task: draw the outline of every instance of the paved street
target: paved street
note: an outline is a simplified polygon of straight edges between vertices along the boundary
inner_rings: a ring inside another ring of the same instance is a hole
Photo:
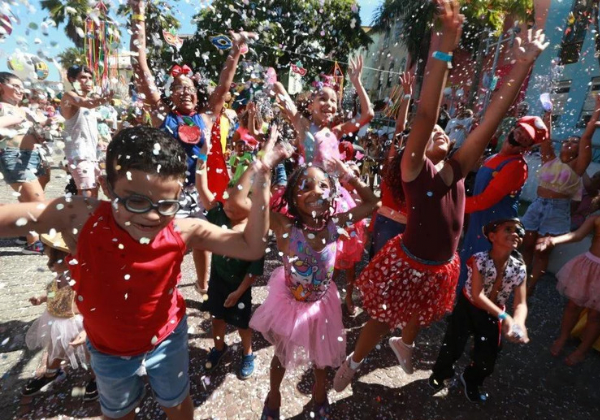
[[[570,368],[551,356],[548,349],[558,328],[564,300],[556,293],[554,277],[548,277],[541,281],[537,296],[533,298],[528,323],[531,343],[525,346],[506,344],[492,377],[487,382],[485,388],[492,396],[484,405],[474,405],[466,400],[460,387],[454,381],[449,390],[433,396],[426,382],[437,353],[445,328],[443,321],[435,324],[420,335],[417,342],[415,375],[408,376],[398,367],[386,340],[375,350],[359,372],[353,386],[340,394],[330,391],[334,419],[515,419],[520,418],[543,419],[600,419],[600,353],[594,352],[582,366]],[[67,380],[59,384],[51,393],[28,400],[20,398],[20,388],[33,376],[41,361],[42,351],[27,351],[24,342],[26,330],[45,307],[32,307],[28,301],[29,296],[42,293],[45,285],[52,277],[42,256],[22,256],[13,240],[0,240],[0,419],[88,419],[100,415],[98,402],[84,403],[81,398],[83,386],[90,377],[85,370],[70,371]],[[197,419],[258,419],[267,393],[269,364],[273,351],[266,341],[255,333],[254,342],[257,359],[255,375],[243,383],[235,374],[241,359],[238,334],[231,329],[226,339],[233,349],[213,374],[207,375],[204,368],[205,359],[211,345],[208,314],[199,311],[199,297],[193,289],[194,276],[191,255],[187,255],[184,263],[181,290],[188,304],[192,391]],[[288,419],[311,418],[311,400],[312,374],[307,371],[290,374],[284,379],[282,417]],[[148,388],[148,393],[140,408],[138,419],[165,419]],[[352,347],[367,316],[361,312],[356,318],[344,320],[348,330],[348,350]],[[55,169],[48,190],[49,198],[60,195],[66,181],[61,170]],[[266,276],[259,279],[253,290],[255,307],[263,301],[267,294]],[[0,204],[16,201],[9,187],[0,180]],[[276,253],[271,251],[267,258],[266,274],[279,264]],[[468,359],[462,358],[459,368],[463,369]],[[575,340],[566,348],[570,352],[576,344]]]

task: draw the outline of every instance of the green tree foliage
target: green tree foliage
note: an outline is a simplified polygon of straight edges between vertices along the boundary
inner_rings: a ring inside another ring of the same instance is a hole
[[[67,68],[73,65],[78,64],[85,64],[86,60],[85,54],[83,50],[75,47],[69,47],[57,55],[57,58],[63,68]]]
[[[47,10],[51,19],[58,25],[65,24],[65,33],[70,40],[79,48],[83,48],[84,44],[83,34],[85,20],[91,9],[89,0],[40,0],[41,9]]]
[[[362,31],[359,10],[355,0],[258,0],[252,1],[214,0],[209,8],[203,10],[195,16],[197,23],[197,30],[192,39],[186,41],[181,51],[184,62],[207,69],[209,78],[214,78],[220,72],[227,54],[218,50],[210,41],[210,37],[221,34],[228,35],[230,30],[244,30],[257,32],[261,38],[251,46],[251,51],[244,56],[247,63],[259,63],[264,66],[272,66],[279,72],[286,72],[290,64],[300,61],[309,72],[306,78],[311,78],[322,72],[330,73],[334,63],[323,59],[346,61],[350,51],[369,44],[371,38]]]

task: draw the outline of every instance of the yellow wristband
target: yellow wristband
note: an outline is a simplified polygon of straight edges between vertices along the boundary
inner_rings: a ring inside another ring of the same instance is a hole
[[[145,16],[141,14],[133,14],[132,17],[133,20],[144,21],[145,21]]]

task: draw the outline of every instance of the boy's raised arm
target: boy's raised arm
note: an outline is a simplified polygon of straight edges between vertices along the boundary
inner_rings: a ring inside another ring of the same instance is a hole
[[[53,229],[59,232],[67,232],[71,236],[73,228],[79,229],[96,206],[99,201],[78,197],[74,197],[70,199],[59,198],[43,202],[35,202],[0,205],[0,237],[13,237],[24,236],[32,230],[39,234],[49,232]]]

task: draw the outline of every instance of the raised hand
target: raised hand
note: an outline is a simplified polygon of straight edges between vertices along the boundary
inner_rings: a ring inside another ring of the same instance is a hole
[[[277,125],[273,124],[271,127],[270,135],[268,139],[265,143],[260,153],[262,163],[270,168],[274,168],[281,161],[290,157],[293,152],[293,148],[289,143],[285,142],[276,143],[279,134]]]
[[[464,15],[460,14],[460,6],[458,0],[436,0],[437,9],[439,14],[439,19],[441,23],[443,32],[442,45],[452,50],[458,45],[462,32],[462,27],[465,19]]]
[[[145,1],[143,0],[129,0],[128,3],[134,12],[143,12],[145,9]]]
[[[542,237],[537,240],[536,246],[536,250],[542,252],[548,249],[552,249],[555,245],[552,237]]]
[[[348,74],[351,81],[354,85],[360,83],[363,67],[363,59],[361,55],[358,55],[356,61],[350,58],[350,65],[348,69]]]
[[[77,347],[82,345],[85,344],[87,336],[85,330],[79,333],[69,344],[72,347]]]
[[[406,95],[411,95],[412,97],[412,87],[414,83],[415,78],[413,74],[412,76],[407,70],[406,72],[399,76],[399,82],[401,85],[403,90],[403,94]]]
[[[522,37],[515,38],[515,46],[513,51],[514,59],[518,62],[530,65],[535,61],[542,51],[544,51],[548,46],[550,42],[545,42],[545,35],[542,29],[534,31],[529,28]]]
[[[230,31],[231,38],[233,43],[237,48],[241,48],[243,44],[248,44],[258,39],[258,34],[251,32],[242,31],[238,32]]]

